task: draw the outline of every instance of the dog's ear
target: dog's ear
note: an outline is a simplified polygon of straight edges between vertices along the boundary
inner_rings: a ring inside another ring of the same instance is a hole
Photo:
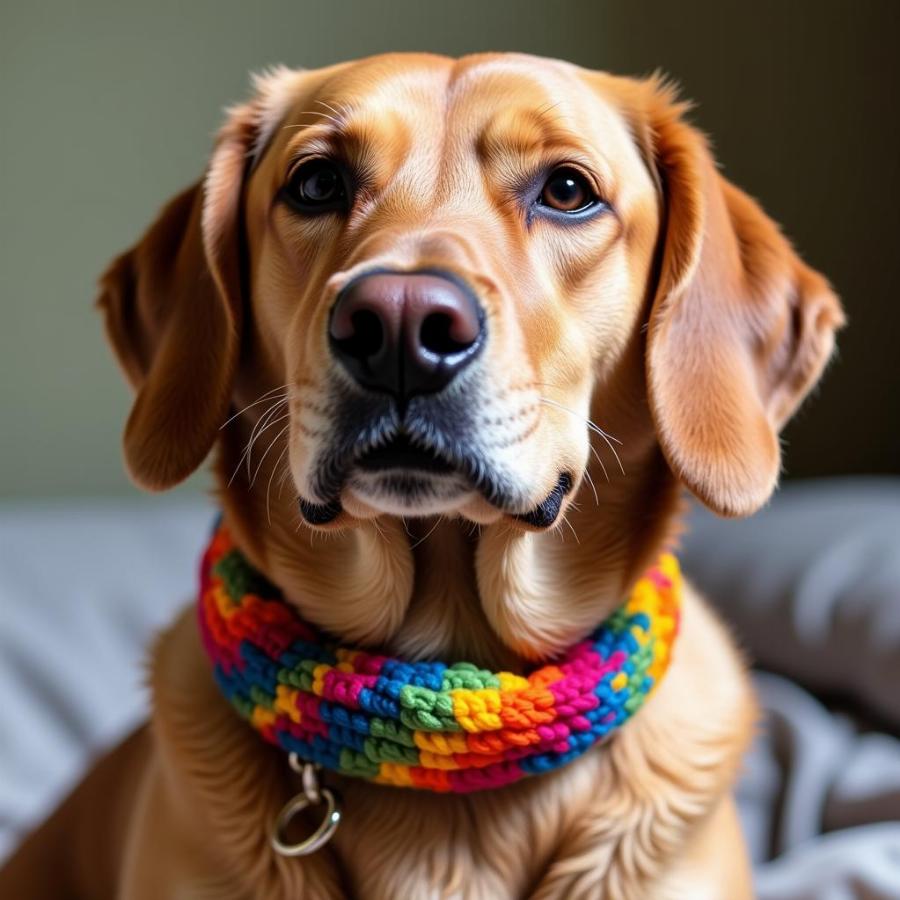
[[[243,182],[250,151],[258,140],[260,115],[256,103],[234,107],[218,137],[205,179],[171,200],[136,246],[116,259],[101,278],[98,305],[104,314],[107,334],[126,374],[137,393],[125,430],[124,447],[126,464],[133,479],[146,489],[163,490],[183,480],[200,465],[211,448],[228,409],[239,350],[242,309],[240,256]]]
[[[650,81],[642,113],[645,151],[660,183],[664,216],[658,284],[650,314],[646,359],[649,400],[661,447],[672,470],[697,497],[720,515],[741,516],[754,512],[768,500],[777,482],[781,463],[778,432],[821,374],[833,348],[835,331],[845,322],[840,305],[825,279],[800,260],[788,241],[754,201],[719,175],[704,137],[684,121],[685,106],[674,101],[672,90]]]

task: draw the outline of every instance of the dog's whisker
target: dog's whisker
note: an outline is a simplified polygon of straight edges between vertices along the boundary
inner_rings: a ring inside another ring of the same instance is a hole
[[[290,427],[290,421],[275,436],[270,442],[262,456],[256,468],[250,481],[250,487],[253,487],[265,461],[272,449],[285,433],[289,431]],[[290,415],[287,414],[277,421],[282,421]]]
[[[574,410],[549,398],[539,396],[540,401],[549,404],[578,418],[584,422],[590,429],[609,440],[613,441],[621,446],[622,441],[605,431],[591,419],[583,416]],[[555,387],[552,385],[542,385],[544,386]]]
[[[320,99],[318,99],[314,102],[324,107],[334,113],[338,118],[342,120],[346,118],[346,113],[341,111],[337,109],[333,106]]]
[[[251,459],[253,446],[258,438],[269,426],[279,410],[280,406],[287,402],[286,400],[277,401],[263,414],[254,426],[251,432],[245,451],[243,459],[246,461],[247,476],[249,479],[251,468]]]
[[[608,472],[596,448],[591,443],[589,446],[592,454],[597,462],[600,466],[603,473],[605,479],[608,484],[610,480],[609,477]]]
[[[277,397],[256,422],[251,430],[250,440],[247,443],[252,443],[257,430],[267,424],[278,409],[282,406],[286,405],[291,398],[286,395],[281,397]]]
[[[608,484],[610,480],[608,472],[604,463],[593,443],[589,442],[589,450],[600,467],[606,481]],[[585,422],[584,418],[573,411],[544,397],[539,397],[540,401],[552,406],[559,408]],[[599,502],[595,485],[590,475],[589,469],[585,467],[585,475],[589,478],[598,506]],[[591,430],[590,426],[592,423],[586,422]]]
[[[254,426],[249,439],[228,482],[228,487],[230,487],[243,465],[245,460],[247,461],[247,473],[248,479],[250,474],[250,458],[255,440],[271,425],[276,423],[269,421],[260,430],[260,425],[272,417],[279,407],[286,403],[287,399],[277,401],[266,412]],[[285,417],[291,413],[287,412]]]
[[[443,516],[438,516],[434,524],[424,536],[410,546],[410,551],[414,550],[428,539],[435,531],[443,519]]]
[[[267,520],[270,527],[271,525],[271,511],[270,496],[273,479],[280,465],[289,449],[289,442],[285,442],[285,445],[274,464],[267,483],[266,494],[266,506]]]
[[[291,475],[290,460],[286,460],[281,473],[278,479],[278,488],[277,499],[280,499],[283,493],[284,487],[290,476]]]
[[[541,396],[539,401],[565,412],[577,418],[584,423],[589,430],[603,439],[606,443],[613,455],[623,476],[626,474],[620,458],[612,442],[613,440],[621,446],[621,441],[606,432],[601,428],[592,420],[581,415],[575,411],[551,399]]]
[[[309,111],[298,114],[301,116],[313,116],[330,121],[339,128],[343,127],[344,123],[340,119],[335,116],[325,112],[317,110],[313,111]]]
[[[596,428],[595,432],[603,439],[609,448],[613,455],[623,476],[626,474],[620,458],[610,438],[602,429]]]
[[[298,114],[298,118],[306,116],[312,116],[316,117],[316,121],[306,122],[299,122],[281,126],[281,130],[298,130],[312,128],[319,124],[321,119],[331,120],[336,126],[341,127],[342,123],[338,122],[331,116],[325,113],[318,111],[311,111]]]
[[[324,118],[329,116],[329,113],[325,112],[321,110],[307,110],[299,113],[298,112],[298,116],[306,116],[320,118]]]
[[[570,530],[576,542],[576,543],[580,545],[580,541],[576,532],[571,522],[565,517],[562,518],[562,524],[565,524]]]
[[[592,490],[596,505],[599,506],[599,499],[597,490],[593,479],[590,473],[589,468],[585,467],[584,472],[585,477],[589,484]]]
[[[347,120],[350,116],[352,111],[350,107],[345,103],[338,100],[333,101],[337,106],[340,114]]]
[[[223,429],[247,410],[264,402],[271,399],[273,395],[279,392],[283,392],[285,398],[292,387],[289,383],[279,387],[271,389],[263,394],[256,400],[236,412],[232,415],[221,425],[219,430]]]

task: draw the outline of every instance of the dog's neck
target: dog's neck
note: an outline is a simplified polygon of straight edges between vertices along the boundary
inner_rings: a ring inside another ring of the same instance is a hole
[[[514,669],[518,664],[517,654],[503,642],[488,621],[478,593],[476,560],[479,538],[475,529],[456,522],[440,520],[436,522],[420,521],[409,526],[415,573],[412,595],[403,625],[392,638],[393,649],[401,656],[436,658],[463,658]]]
[[[290,498],[267,499],[250,490],[225,490],[221,496],[226,522],[250,561],[280,587],[305,618],[349,643],[379,647],[407,658],[462,657],[485,666],[508,667],[549,656],[587,634],[619,604],[629,588],[672,539],[677,523],[678,489],[653,440],[631,434],[622,460],[627,476],[608,467],[609,481],[596,465],[597,500],[586,482],[565,518],[568,524],[546,533],[526,533],[503,522],[478,528],[459,519],[403,521],[388,517],[324,535],[300,524]],[[220,461],[220,475],[228,471],[231,461],[227,452]]]

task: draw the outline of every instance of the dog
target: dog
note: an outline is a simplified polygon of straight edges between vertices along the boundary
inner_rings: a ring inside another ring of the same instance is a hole
[[[778,432],[822,373],[844,315],[825,278],[805,265],[759,205],[719,174],[705,137],[687,121],[688,108],[663,78],[628,79],[531,56],[389,54],[312,71],[272,70],[255,78],[252,99],[229,110],[203,180],[172,199],[137,245],[114,261],[100,282],[107,335],[137,396],[123,436],[126,465],[137,484],[157,492],[184,480],[212,451],[223,521],[243,553],[311,623],[346,643],[417,659],[455,657],[518,673],[555,657],[606,619],[680,531],[684,489],[724,517],[750,515],[769,499],[781,470]],[[496,790],[451,796],[324,774],[343,794],[343,819],[327,846],[298,860],[272,851],[270,825],[297,785],[283,752],[264,743],[224,702],[201,647],[195,614],[188,611],[157,640],[150,664],[152,720],[98,764],[57,813],[23,847],[0,878],[4,896],[154,898],[739,898],[752,896],[751,877],[730,790],[757,716],[742,657],[725,629],[687,584],[671,665],[645,706],[606,742],[565,766]]]

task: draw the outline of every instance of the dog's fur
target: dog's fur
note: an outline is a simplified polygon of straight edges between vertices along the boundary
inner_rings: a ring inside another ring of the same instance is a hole
[[[276,70],[256,79],[253,99],[229,112],[204,180],[174,199],[136,247],[114,262],[103,278],[100,302],[113,346],[138,395],[125,432],[125,459],[137,483],[163,490],[190,474],[215,446],[220,503],[240,546],[307,618],[350,643],[375,645],[408,657],[461,657],[494,667],[523,667],[575,641],[605,617],[678,530],[681,484],[722,515],[749,515],[768,499],[780,471],[778,431],[816,380],[830,353],[843,314],[825,279],[805,266],[756,203],[719,176],[705,139],[685,121],[685,109],[660,79],[630,80],[526,56],[389,55],[314,71]],[[346,817],[330,845],[304,860],[279,858],[268,846],[269,828],[278,809],[296,789],[285,760],[234,715],[214,684],[189,611],[157,642],[152,661],[153,721],[100,764],[62,809],[25,845],[4,875],[12,896],[159,897],[620,897],[737,898],[751,895],[748,867],[729,789],[756,712],[742,665],[722,627],[688,587],[672,666],[649,702],[611,741],[557,772],[471,796],[441,796],[339,779]],[[321,529],[302,522],[297,497],[323,503],[321,469],[353,466],[330,450],[349,433],[352,447],[378,438],[388,400],[358,397],[331,357],[326,334],[329,309],[339,289],[363,270],[449,269],[474,287],[486,311],[490,338],[472,379],[453,387],[468,419],[428,426],[449,446],[460,427],[492,490],[458,482],[408,498],[343,474],[340,518]],[[304,220],[276,198],[294,159],[310,153],[340,155],[358,176],[352,212]],[[564,161],[587,170],[610,209],[577,225],[529,219],[516,186]],[[541,531],[516,518],[542,501],[565,470],[576,479],[555,527]],[[619,442],[588,429],[589,417]]]

